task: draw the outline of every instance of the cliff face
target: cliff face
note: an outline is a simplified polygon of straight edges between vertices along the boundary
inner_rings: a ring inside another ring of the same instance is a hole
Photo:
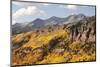
[[[67,28],[70,32],[70,37],[71,41],[75,41],[80,40],[78,41],[87,42],[85,41],[90,42],[95,42],[95,38],[96,30],[95,31],[96,27],[96,23],[94,15],[93,17],[90,17],[86,19],[88,20],[84,20],[84,19],[78,22],[73,24],[74,23],[68,24],[66,30]]]
[[[91,17],[89,17],[85,19],[83,19],[77,22],[73,23],[64,24],[60,25],[55,25],[49,26],[42,30],[43,29],[28,32],[24,33],[17,34],[12,36],[12,52],[13,60],[12,58],[13,64],[11,65],[19,65],[36,64],[42,64],[59,63],[71,62],[88,61],[95,61],[96,59],[96,41],[96,25],[95,16]]]

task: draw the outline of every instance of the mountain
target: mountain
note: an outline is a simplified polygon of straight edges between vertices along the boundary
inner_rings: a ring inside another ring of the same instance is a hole
[[[64,24],[71,23],[72,23],[75,22],[73,23],[80,21],[84,19],[85,20],[88,18],[86,16],[82,14],[77,14],[79,15],[71,15],[67,17],[65,22],[64,23]],[[66,23],[66,22],[67,22],[68,23]]]
[[[67,17],[71,20],[71,19],[73,20],[77,19],[79,21],[73,22],[75,21],[72,21],[70,23],[59,25],[51,25],[47,26],[47,28],[35,31],[33,31],[25,32],[13,35],[12,36],[12,65],[22,65],[39,64],[45,64],[60,63],[77,62],[92,61],[96,61],[96,20],[95,16],[87,17],[85,18],[87,19],[79,19],[81,18],[79,17],[84,18],[84,17],[80,15],[81,16],[72,16],[74,15]],[[56,22],[56,20],[59,22],[56,16],[52,18],[52,17],[47,20],[51,19],[50,20],[50,21],[56,19],[55,22]],[[35,22],[33,20],[32,24],[34,22],[34,24],[37,20],[38,22],[43,21],[39,19],[39,20],[37,19]],[[46,24],[43,22],[42,22],[42,23]],[[19,26],[18,23],[17,25]]]
[[[50,25],[60,25],[64,24],[73,23],[80,21],[84,19],[86,21],[87,21],[87,17],[85,15],[81,14],[77,15],[71,15],[67,17],[63,18],[58,18],[60,17],[53,16],[45,20],[43,20],[39,18],[33,21],[25,23],[17,23],[13,25],[12,26],[12,34],[14,34],[18,33],[31,31],[35,29],[40,28],[40,29]]]
[[[38,27],[44,26],[45,22],[45,21],[39,18],[35,20],[28,24],[32,26]],[[32,24],[33,24],[34,25],[32,25]]]
[[[65,21],[64,18],[61,18],[54,16],[52,17],[51,17],[45,20],[46,24],[46,25],[50,25],[59,24]]]

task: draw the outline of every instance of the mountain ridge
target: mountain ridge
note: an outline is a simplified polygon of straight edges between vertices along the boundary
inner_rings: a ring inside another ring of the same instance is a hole
[[[86,16],[82,14],[77,14],[79,15],[71,15],[67,17],[63,18],[58,17],[54,16],[53,16],[49,18],[44,20],[39,18],[36,19],[32,21],[25,24],[26,23],[17,23],[13,25],[12,26],[12,34],[14,34],[18,33],[31,31],[37,28],[41,28],[49,25],[60,25],[65,24],[78,22],[84,19],[86,22],[87,20],[87,16]],[[26,30],[25,31],[25,29],[26,29]]]

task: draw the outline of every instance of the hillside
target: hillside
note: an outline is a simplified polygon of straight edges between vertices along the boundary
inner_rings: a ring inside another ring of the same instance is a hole
[[[48,25],[47,27],[39,29],[33,30],[27,32],[23,32],[18,34],[13,35],[12,38],[12,57],[13,55],[12,62],[13,64],[11,65],[19,65],[36,64],[42,64],[59,63],[77,62],[82,61],[95,61],[96,59],[96,21],[95,16],[91,16],[93,17],[88,17],[85,19],[78,20],[78,21],[65,24],[57,25],[58,24],[52,25]],[[51,21],[50,19],[49,21]]]

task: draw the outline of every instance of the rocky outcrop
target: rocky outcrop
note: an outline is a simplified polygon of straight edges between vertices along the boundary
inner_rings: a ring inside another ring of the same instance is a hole
[[[94,42],[95,42],[96,30],[95,32],[96,26],[95,16],[87,18],[87,22],[86,19],[84,22],[84,19],[74,24],[73,23],[66,25],[68,26],[64,28],[67,29],[70,31],[70,37],[69,37],[73,43],[74,40],[75,41],[80,40],[78,41],[86,42],[84,41],[91,42],[89,41]]]

